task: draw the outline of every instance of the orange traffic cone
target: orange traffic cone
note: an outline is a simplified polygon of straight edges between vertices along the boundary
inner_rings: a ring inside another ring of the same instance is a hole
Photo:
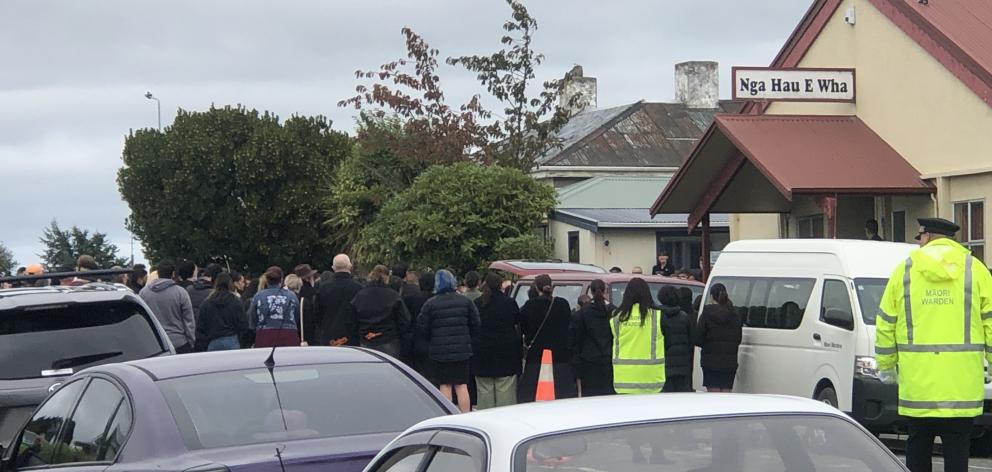
[[[548,401],[555,400],[555,393],[552,352],[546,348],[542,354],[542,359],[536,393],[535,401]]]

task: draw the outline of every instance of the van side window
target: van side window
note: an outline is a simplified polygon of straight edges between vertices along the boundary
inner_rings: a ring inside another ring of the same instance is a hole
[[[821,307],[820,320],[828,324],[852,331],[854,327],[853,311],[846,283],[838,280],[825,280],[822,296]]]
[[[755,328],[794,330],[800,326],[816,279],[760,277],[718,277],[713,279],[712,283],[723,283],[727,288],[731,301],[735,306],[745,326]]]

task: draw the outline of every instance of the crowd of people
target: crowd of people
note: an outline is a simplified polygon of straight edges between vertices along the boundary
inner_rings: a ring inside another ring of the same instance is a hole
[[[555,398],[631,393],[692,391],[695,347],[702,347],[703,384],[710,391],[728,391],[733,387],[742,322],[720,283],[711,287],[712,304],[693,307],[691,291],[666,284],[654,295],[643,278],[631,279],[618,306],[609,304],[607,283],[596,279],[578,301],[556,297],[551,276],[537,275],[522,306],[509,295],[513,285],[496,273],[466,272],[460,280],[449,270],[419,273],[399,263],[391,268],[375,265],[361,281],[354,274],[350,257],[342,253],[332,260],[331,271],[320,273],[305,263],[287,273],[273,265],[255,280],[211,262],[202,269],[191,261],[161,261],[150,270],[141,265],[114,275],[112,281],[129,287],[148,305],[179,353],[282,346],[358,346],[382,352],[402,361],[427,378],[464,411],[534,401],[545,351],[551,351]],[[99,269],[91,257],[81,256],[76,267],[84,276],[61,282],[70,286],[97,280],[84,272]],[[627,382],[616,375],[651,378],[654,386],[630,389],[623,386],[644,381]],[[631,353],[659,363],[638,362],[626,369],[617,359]],[[41,269],[31,267],[28,276]]]

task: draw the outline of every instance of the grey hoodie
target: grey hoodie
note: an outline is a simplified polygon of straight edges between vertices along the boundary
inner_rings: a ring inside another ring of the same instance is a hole
[[[195,324],[191,301],[188,292],[170,279],[158,279],[142,289],[139,296],[150,308],[165,330],[170,340],[177,349],[188,344],[191,349],[194,345],[195,337]]]

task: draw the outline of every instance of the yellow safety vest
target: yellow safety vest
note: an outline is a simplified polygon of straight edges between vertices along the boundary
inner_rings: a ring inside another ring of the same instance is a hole
[[[893,371],[898,367],[899,399],[899,415],[914,417],[974,417],[982,414],[984,398],[984,358],[992,359],[992,278],[983,263],[975,260],[967,249],[950,239],[938,239],[911,253],[910,257],[896,268],[886,287],[876,320],[876,355],[879,370]]]
[[[611,329],[614,341],[613,356],[614,390],[621,394],[640,394],[659,393],[664,386],[666,378],[665,374],[664,339],[661,328],[662,313],[652,308],[648,310],[642,325],[639,305],[635,304],[632,309],[630,318],[622,323],[617,315],[611,319]]]

